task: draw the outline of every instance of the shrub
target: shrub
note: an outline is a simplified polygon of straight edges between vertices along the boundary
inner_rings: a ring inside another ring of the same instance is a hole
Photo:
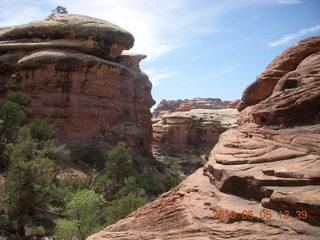
[[[136,193],[131,192],[124,196],[119,199],[112,201],[108,207],[107,208],[108,224],[113,224],[117,222],[119,220],[124,218],[132,212],[139,208],[147,203],[147,200],[143,197],[140,196]]]
[[[10,145],[16,142],[17,135],[19,130],[25,122],[27,117],[27,113],[29,112],[29,109],[15,102],[1,99],[0,102],[0,160],[0,167],[7,167],[9,162]],[[27,95],[16,95],[22,97]],[[11,100],[15,100],[15,98],[11,97]],[[14,96],[12,94],[8,96]]]
[[[105,168],[106,176],[117,185],[121,185],[123,183],[124,179],[130,176],[133,176],[137,174],[137,172],[131,159],[131,157],[129,153],[129,150],[124,142],[118,142],[116,146],[114,148],[107,152],[107,160],[105,164]]]
[[[49,124],[48,120],[44,118],[40,117],[36,117],[32,119],[32,120],[28,125],[30,132],[32,138],[37,140],[40,141],[46,141],[51,140],[53,139],[55,135],[56,129],[53,125]]]
[[[54,162],[42,154],[36,141],[31,137],[30,130],[27,126],[20,129],[17,142],[13,147],[10,157],[10,163],[9,168],[4,186],[4,193],[7,198],[4,203],[4,205],[8,214],[11,225],[15,225],[18,231],[21,236],[25,235],[25,225],[31,221],[30,216],[31,216],[35,206],[39,207],[44,206],[48,203],[49,190],[54,177]]]
[[[97,167],[95,168],[102,170],[105,164],[106,158],[103,152],[103,151],[96,147],[92,146],[85,146],[78,140],[73,143],[70,147],[70,156],[71,160],[77,163],[81,163],[82,162],[92,167]]]
[[[165,188],[165,191],[168,191],[176,186],[182,182],[183,178],[175,175],[170,175],[172,176],[167,177],[163,179],[162,178],[162,183]]]
[[[164,156],[164,161],[165,165],[169,168],[175,173],[179,173],[181,169],[181,167],[179,163],[176,159],[172,158],[166,156],[165,158]]]
[[[26,106],[28,102],[29,97],[25,94],[21,92],[12,92],[7,95],[7,100],[17,104],[19,105]]]
[[[160,161],[156,160],[155,161],[155,166],[158,171],[162,173],[164,173],[165,167],[166,169],[166,164]]]
[[[66,211],[67,219],[63,220],[59,222],[56,228],[56,235],[57,239],[65,240],[72,239],[84,240],[90,235],[102,229],[106,222],[105,207],[103,202],[98,194],[91,190],[81,190],[74,194],[69,202],[66,207]]]
[[[161,183],[161,180],[154,177],[154,173],[151,171],[148,172],[143,174],[139,176],[138,181],[140,186],[145,190],[148,197],[158,196],[162,191],[160,181]]]

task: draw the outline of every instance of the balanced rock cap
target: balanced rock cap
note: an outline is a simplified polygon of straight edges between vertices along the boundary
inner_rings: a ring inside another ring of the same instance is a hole
[[[85,40],[89,39],[97,41],[101,41],[110,46],[115,44],[121,46],[122,50],[127,50],[133,47],[134,41],[134,37],[127,31],[118,26],[103,20],[82,15],[72,14],[55,14],[52,18],[48,18],[40,21],[36,21],[26,24],[9,27],[0,28],[0,41],[17,40],[36,38],[45,40],[52,39],[52,40],[59,39],[66,39]]]

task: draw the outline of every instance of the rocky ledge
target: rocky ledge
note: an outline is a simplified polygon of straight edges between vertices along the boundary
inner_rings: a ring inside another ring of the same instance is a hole
[[[60,139],[66,143],[78,139],[90,144],[94,143],[107,147],[112,147],[118,140],[126,141],[135,152],[143,156],[151,156],[151,146],[152,133],[150,108],[154,103],[151,94],[152,85],[147,76],[139,69],[139,62],[147,56],[139,54],[121,54],[123,50],[129,49],[133,46],[134,38],[130,33],[115,25],[100,19],[80,15],[64,14],[56,14],[52,18],[17,26],[0,28],[0,93],[3,97],[8,91],[21,91],[29,95],[32,114],[47,117],[58,126]]]
[[[222,109],[218,110],[206,109],[194,109],[186,112],[179,111],[161,115],[157,118],[153,118],[153,138],[152,151],[155,158],[161,161],[165,156],[175,158],[182,166],[183,171],[187,174],[189,174],[193,172],[206,161],[205,156],[213,147],[218,141],[220,134],[226,130],[237,126],[237,119],[238,111],[235,109]]]
[[[167,113],[175,112],[180,111],[189,111],[193,109],[214,109],[235,108],[236,104],[229,104],[233,102],[227,101],[223,101],[219,98],[197,98],[180,100],[162,100],[154,110],[152,114],[154,116],[152,117],[157,117]]]
[[[320,118],[320,36],[303,40],[279,56],[275,60],[283,71],[278,71],[276,79],[270,74],[270,79],[265,75],[265,82],[272,82],[269,93],[260,99],[256,99],[257,91],[246,91],[242,100],[255,99],[240,114],[238,120],[239,126],[223,133],[210,155],[207,165],[191,175],[176,188],[164,194],[153,202],[139,209],[121,221],[88,238],[88,240],[121,239],[181,239],[198,240],[221,239],[320,239],[320,233]],[[257,81],[249,86],[259,86],[262,80],[259,76]],[[288,54],[294,49],[300,54]]]

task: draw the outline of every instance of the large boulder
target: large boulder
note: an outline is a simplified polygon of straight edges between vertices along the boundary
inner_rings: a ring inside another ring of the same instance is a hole
[[[80,15],[64,14],[56,14],[52,18],[17,26],[0,28],[0,93],[2,97],[9,91],[21,91],[29,95],[32,114],[47,117],[58,126],[58,135],[61,141],[69,143],[77,139],[89,144],[96,144],[108,148],[114,146],[118,140],[125,141],[138,156],[151,157],[151,147],[152,133],[150,108],[154,103],[151,94],[152,85],[147,76],[139,69],[139,62],[147,56],[139,54],[121,54],[123,50],[129,49],[133,46],[134,40],[133,36],[128,32],[115,25],[103,20]]]
[[[272,85],[263,99],[257,99],[256,91],[245,90],[246,99],[255,99],[240,114],[238,120],[239,126],[223,133],[215,147],[211,152],[207,165],[191,175],[177,187],[151,203],[139,209],[121,221],[88,238],[88,240],[121,239],[185,239],[194,240],[225,239],[320,239],[320,126],[319,115],[320,111],[319,98],[320,91],[319,46],[319,36],[302,41],[286,51],[288,53],[294,49],[295,61],[289,61],[287,57],[278,57],[273,61],[284,71]],[[304,54],[307,47],[310,54]]]

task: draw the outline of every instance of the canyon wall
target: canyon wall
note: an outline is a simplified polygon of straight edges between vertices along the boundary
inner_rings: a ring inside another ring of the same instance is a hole
[[[58,136],[62,142],[71,142],[76,139],[108,148],[115,145],[117,141],[125,141],[140,156],[151,157],[151,146],[152,132],[150,108],[154,103],[151,94],[152,85],[147,76],[139,69],[139,63],[146,55],[121,53],[134,45],[134,38],[130,33],[117,26],[103,20],[85,16],[69,14],[56,14],[52,18],[17,26],[0,28],[0,95],[4,96],[7,92],[16,91],[22,91],[30,97],[30,106],[33,115],[40,115],[49,119],[58,127]]]
[[[175,159],[180,163],[185,174],[189,174],[193,172],[207,161],[208,153],[218,141],[220,134],[226,130],[237,126],[237,119],[238,111],[235,109],[221,109],[217,110],[207,109],[193,109],[189,111],[177,111],[161,115],[157,118],[152,118],[153,126],[153,140],[152,149],[153,155],[156,159],[161,161],[165,157],[170,157]]]
[[[237,126],[236,120],[238,112],[235,108],[240,100],[230,101],[223,101],[218,98],[192,98],[194,99],[174,100],[162,100],[152,113],[153,133],[152,153],[156,160],[162,161],[166,157],[170,157],[176,159],[182,166],[184,173],[188,175],[193,172],[201,166],[207,161],[208,153],[217,142],[220,134],[228,129]]]
[[[198,170],[175,188],[159,197],[159,198],[134,212],[124,219],[89,237],[88,240],[133,239],[187,239],[192,240],[229,239],[300,239],[320,239],[320,80],[320,36],[305,39],[282,53],[267,68],[244,92],[238,120],[239,126],[222,133],[217,144],[210,154],[208,162],[205,167]]]

